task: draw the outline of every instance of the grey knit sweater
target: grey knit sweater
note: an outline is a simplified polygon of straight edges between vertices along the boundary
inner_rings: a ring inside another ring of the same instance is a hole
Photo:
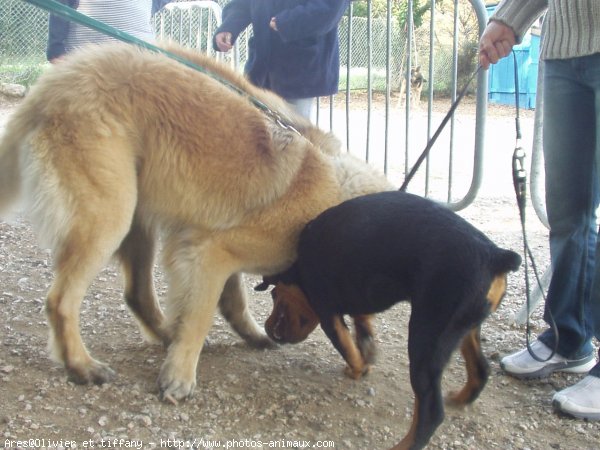
[[[547,9],[543,27],[543,38],[539,55],[543,59],[563,59],[600,53],[600,0],[502,0],[489,20],[497,20],[511,27],[515,33],[519,43],[523,36],[536,19]]]

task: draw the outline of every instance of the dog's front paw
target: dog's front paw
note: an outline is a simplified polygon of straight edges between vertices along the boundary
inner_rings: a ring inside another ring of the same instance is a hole
[[[374,363],[376,359],[376,355],[377,351],[375,340],[372,336],[368,335],[357,338],[357,346],[365,363],[370,364]]]
[[[161,369],[158,380],[159,391],[161,400],[166,401],[175,405],[181,400],[189,399],[192,395],[196,384],[195,376],[189,377],[181,377],[169,364],[165,363]]]
[[[278,347],[277,343],[271,340],[266,334],[262,333],[259,335],[248,337],[244,337],[245,341],[252,347],[258,349],[273,349]]]
[[[369,373],[371,366],[367,364],[363,366],[358,368],[354,368],[350,366],[346,366],[344,371],[345,375],[352,379],[357,380],[366,375]]]
[[[67,366],[68,380],[77,384],[86,384],[91,383],[99,385],[112,381],[116,376],[116,372],[106,364],[92,359],[90,359],[86,364]]]

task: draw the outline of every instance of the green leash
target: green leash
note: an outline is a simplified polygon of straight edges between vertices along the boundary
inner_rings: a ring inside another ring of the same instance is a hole
[[[277,124],[282,127],[300,134],[290,123],[288,119],[282,118],[281,114],[273,110],[257,98],[250,95],[242,89],[235,85],[202,67],[176,54],[149,43],[97,20],[92,18],[54,0],[23,0],[26,2],[60,17],[85,26],[121,41],[132,44],[151,51],[162,54],[186,66],[204,74],[224,85],[233,91],[246,98],[255,106],[262,111]]]

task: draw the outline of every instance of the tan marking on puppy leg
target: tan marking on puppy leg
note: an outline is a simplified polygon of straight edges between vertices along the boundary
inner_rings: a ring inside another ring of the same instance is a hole
[[[505,294],[507,285],[507,274],[505,273],[495,277],[490,286],[490,288],[486,296],[491,306],[491,310],[492,312],[496,310]]]
[[[346,375],[354,379],[358,379],[368,371],[368,367],[365,363],[347,328],[344,324],[341,316],[335,316],[333,319],[333,323],[334,329],[339,339],[339,343],[343,350],[343,356],[348,365],[345,371]]]
[[[415,398],[414,408],[413,413],[413,419],[409,430],[402,440],[390,450],[410,450],[415,441],[416,431],[418,422],[419,412],[419,402],[417,398]]]
[[[461,346],[461,352],[465,361],[467,376],[467,380],[462,389],[458,392],[450,394],[447,399],[447,403],[454,406],[460,407],[472,402],[483,388],[486,381],[481,378],[479,360],[481,353],[479,326],[469,332],[463,339]]]
[[[356,335],[356,343],[365,363],[370,364],[375,362],[376,348],[372,323],[373,315],[357,315],[353,317]]]

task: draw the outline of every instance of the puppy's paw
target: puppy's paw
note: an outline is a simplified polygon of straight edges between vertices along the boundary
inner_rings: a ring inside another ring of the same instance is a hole
[[[99,385],[112,381],[116,376],[116,372],[106,364],[92,359],[90,359],[86,364],[69,366],[67,368],[68,380],[74,383],[83,385],[86,384],[91,383]]]
[[[357,346],[365,363],[369,364],[373,364],[376,359],[376,354],[377,352],[375,340],[372,336],[364,336],[362,337],[357,337]]]
[[[448,393],[445,399],[445,405],[456,408],[464,408],[469,402],[465,396],[464,391],[455,391]]]
[[[369,364],[365,364],[365,365],[359,368],[354,368],[350,366],[346,366],[344,370],[345,375],[352,379],[357,380],[366,375],[370,372],[370,370],[371,366]]]

